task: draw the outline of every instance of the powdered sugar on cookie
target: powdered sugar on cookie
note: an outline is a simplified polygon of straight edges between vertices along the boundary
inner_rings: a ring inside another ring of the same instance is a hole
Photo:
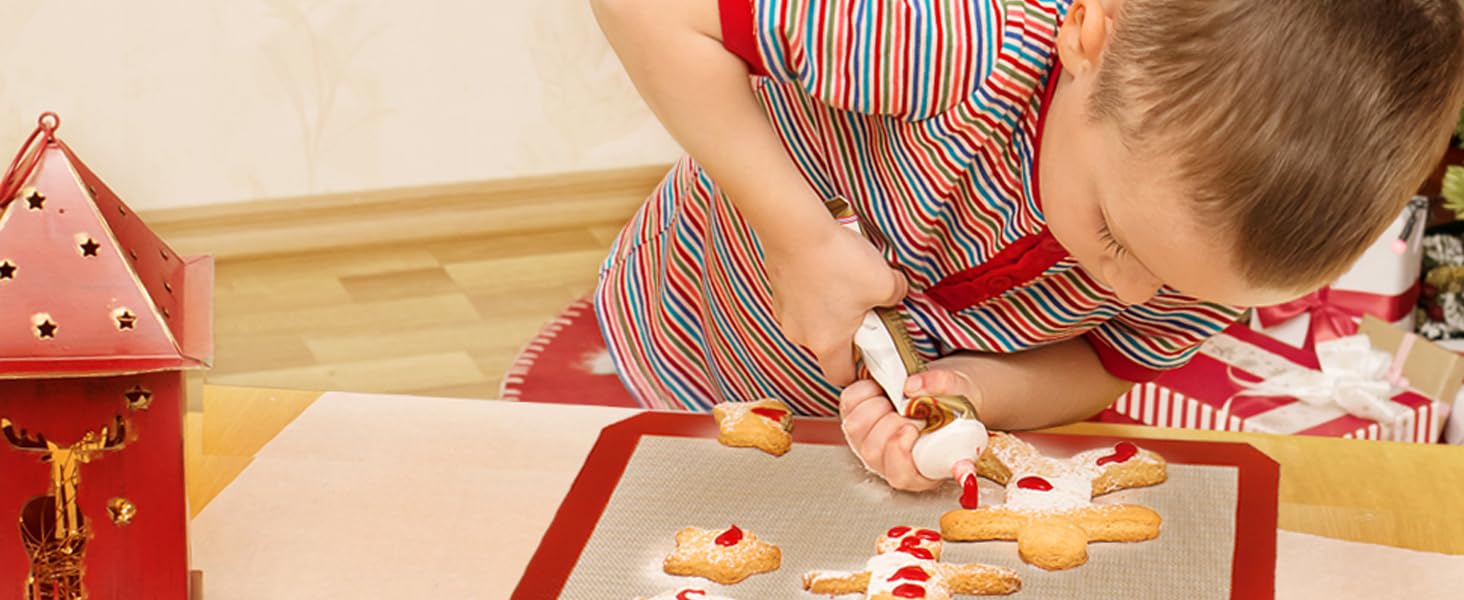
[[[792,412],[785,404],[773,399],[763,399],[752,402],[724,402],[713,407],[712,413],[718,424],[719,431],[718,442],[731,447],[755,447],[776,456],[786,453],[791,446],[791,431],[793,427]]]
[[[1056,476],[1047,476],[1032,474],[1016,474],[1006,486],[1006,497],[1004,506],[1013,509],[1040,512],[1065,511],[1091,505],[1091,479],[1078,473]]]
[[[1068,569],[1086,563],[1088,543],[1109,541],[1132,542],[1156,538],[1163,519],[1150,508],[1125,504],[1095,505],[1092,497],[1120,489],[1153,485],[1166,480],[1166,465],[1161,457],[1130,442],[1121,442],[1111,447],[1085,451],[1065,460],[1044,456],[1026,442],[1004,433],[993,436],[988,452],[977,461],[977,474],[1005,485],[1005,503],[999,506],[951,511],[942,516],[941,527],[945,539],[955,541],[1017,540],[1019,554],[1025,561],[1045,569]]]
[[[753,533],[734,525],[724,530],[714,530],[689,527],[676,532],[676,548],[665,559],[662,566],[667,574],[697,576],[725,584],[734,583],[754,574],[775,570],[781,565],[781,550],[775,545],[761,540]]]
[[[804,589],[813,593],[830,595],[861,594],[863,598],[914,598],[930,600],[948,600],[953,594],[982,595],[1010,594],[1020,589],[1021,582],[1016,573],[1010,569],[977,564],[954,565],[938,562],[943,545],[939,535],[935,530],[898,526],[890,529],[875,542],[877,554],[866,561],[865,570],[856,572],[834,571],[812,571],[803,576]]]

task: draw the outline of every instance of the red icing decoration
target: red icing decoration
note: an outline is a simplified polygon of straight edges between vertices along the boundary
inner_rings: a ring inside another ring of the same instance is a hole
[[[930,575],[921,567],[912,565],[900,569],[893,574],[887,581],[907,580],[914,581],[927,581]]]
[[[1038,491],[1051,491],[1053,487],[1050,482],[1040,477],[1033,476],[1029,476],[1021,479],[1017,482],[1017,486],[1022,489]]]
[[[887,531],[887,537],[896,538],[901,537],[911,530],[911,528],[907,526],[896,526]]]
[[[679,592],[676,596],[676,600],[695,600],[688,594],[695,594],[705,599],[705,591],[698,589],[687,589]]]
[[[770,407],[755,407],[750,409],[750,412],[779,422],[788,412],[781,409]]]
[[[1097,465],[1102,466],[1109,463],[1120,463],[1125,462],[1133,458],[1137,454],[1138,450],[1136,446],[1129,442],[1120,442],[1114,448],[1114,452],[1110,454],[1097,459]]]
[[[975,475],[968,475],[962,482],[963,491],[960,497],[960,505],[965,509],[976,509],[979,504],[979,489],[977,483],[977,479]]]
[[[930,550],[913,545],[903,543],[896,551],[906,553],[916,558],[927,560],[934,560],[934,555]]]
[[[733,524],[728,530],[724,532],[715,539],[716,544],[722,546],[733,546],[739,543],[743,538],[743,531]]]
[[[929,530],[923,529],[916,531],[916,534],[902,539],[899,546],[896,551],[903,552],[920,559],[933,560],[934,556],[930,550],[920,547],[923,538],[933,541],[940,539],[939,533]],[[904,528],[907,532],[910,528]]]
[[[900,598],[924,598],[926,594],[924,587],[919,585],[911,584],[901,584],[891,591],[893,596]]]

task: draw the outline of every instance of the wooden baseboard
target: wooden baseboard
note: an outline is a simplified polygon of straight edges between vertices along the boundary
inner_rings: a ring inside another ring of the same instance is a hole
[[[209,254],[220,260],[276,255],[355,246],[491,235],[496,233],[532,231],[625,221],[666,173],[667,164],[612,170],[479,182],[265,200],[210,206],[143,211],[139,215],[176,250],[183,255]]]

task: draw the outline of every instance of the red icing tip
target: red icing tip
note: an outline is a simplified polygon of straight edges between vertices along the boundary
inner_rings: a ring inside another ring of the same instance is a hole
[[[1128,461],[1137,455],[1138,450],[1136,446],[1129,442],[1120,442],[1114,447],[1114,452],[1110,454],[1097,459],[1097,465],[1102,466],[1111,463],[1120,463]]]
[[[724,546],[733,546],[739,543],[743,538],[743,532],[737,526],[733,525],[714,540],[717,545]]]
[[[960,504],[963,508],[968,510],[975,509],[979,506],[979,489],[976,476],[968,474],[962,482],[962,493],[960,497]]]
[[[1017,482],[1017,486],[1022,489],[1038,491],[1049,491],[1053,489],[1052,484],[1043,478],[1034,476],[1028,476],[1021,479]]]
[[[676,600],[697,600],[690,595],[695,593],[698,598],[705,598],[706,593],[704,590],[696,589],[686,589],[679,592],[676,596]]]
[[[914,535],[917,539],[929,541],[938,541],[941,539],[941,535],[936,531],[928,529],[920,529],[915,531]]]
[[[755,407],[749,410],[755,414],[777,421],[780,421],[788,412],[781,409],[770,407]]]
[[[911,528],[907,526],[898,526],[888,529],[887,536],[893,538],[897,538],[902,536],[909,532]]]

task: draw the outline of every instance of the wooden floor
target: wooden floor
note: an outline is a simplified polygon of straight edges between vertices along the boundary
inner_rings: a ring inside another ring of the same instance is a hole
[[[538,219],[533,230],[502,230],[474,237],[335,248],[264,258],[223,258],[217,264],[216,299],[216,362],[205,380],[213,384],[490,398],[497,397],[500,379],[522,345],[566,304],[591,292],[608,246],[628,215],[629,211],[592,222],[569,214],[557,228]],[[649,189],[626,192],[615,204],[633,207]]]

